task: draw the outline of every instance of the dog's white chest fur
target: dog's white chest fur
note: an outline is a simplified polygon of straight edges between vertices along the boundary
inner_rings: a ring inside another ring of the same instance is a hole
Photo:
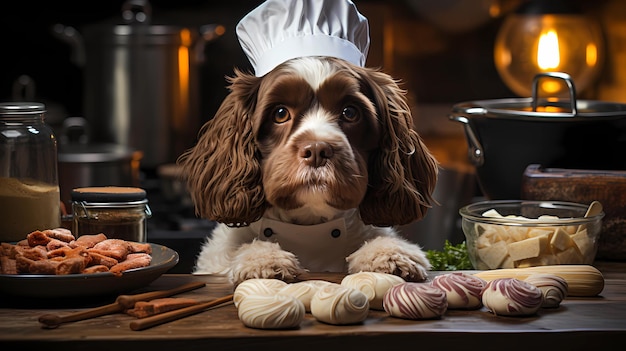
[[[348,233],[344,218],[339,218],[332,221],[314,225],[298,225],[265,218],[251,224],[250,228],[256,232],[259,240],[269,241],[278,243],[282,249],[294,253],[302,265],[311,271],[345,272],[347,263],[345,259],[350,253],[350,248],[348,240]]]

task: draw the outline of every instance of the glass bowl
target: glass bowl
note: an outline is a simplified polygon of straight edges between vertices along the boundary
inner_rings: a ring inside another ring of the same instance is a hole
[[[459,210],[462,220],[462,229],[465,236],[469,259],[476,270],[485,270],[503,268],[512,268],[564,264],[592,264],[596,254],[604,211],[585,218],[589,206],[577,203],[557,201],[493,200],[479,202],[468,205]]]

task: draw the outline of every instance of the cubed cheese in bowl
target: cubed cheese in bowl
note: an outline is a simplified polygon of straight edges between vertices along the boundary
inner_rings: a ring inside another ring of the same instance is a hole
[[[569,202],[553,201],[494,200],[474,203],[461,208],[459,212],[462,218],[462,228],[466,238],[469,257],[475,269],[481,270],[538,266],[562,264],[591,264],[595,259],[604,211],[585,216],[590,205]]]

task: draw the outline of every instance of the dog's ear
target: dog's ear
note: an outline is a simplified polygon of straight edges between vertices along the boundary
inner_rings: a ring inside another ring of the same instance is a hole
[[[360,206],[361,217],[365,223],[383,226],[403,225],[422,218],[430,207],[436,202],[432,197],[438,174],[438,164],[413,127],[413,119],[406,100],[405,91],[400,88],[395,80],[385,73],[365,68],[362,77],[367,89],[371,90],[371,96],[377,109],[379,122],[381,127],[381,136],[377,151],[371,154],[369,162],[369,187],[363,202]]]
[[[267,205],[262,187],[261,170],[252,128],[253,124],[252,117],[261,78],[235,70],[235,76],[228,78],[230,92],[222,103],[215,116],[201,127],[196,145],[181,155],[177,161],[182,167],[187,186],[198,215],[204,218],[233,225],[245,225],[257,220],[261,217]]]

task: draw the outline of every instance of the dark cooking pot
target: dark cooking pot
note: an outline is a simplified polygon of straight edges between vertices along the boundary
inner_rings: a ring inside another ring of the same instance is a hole
[[[469,158],[476,167],[478,181],[484,196],[490,199],[518,199],[521,195],[521,180],[526,167],[530,164],[539,164],[545,167],[572,169],[607,170],[626,170],[626,105],[617,103],[585,100],[577,100],[574,85],[568,74],[555,72],[539,74],[534,78],[532,98],[518,98],[464,102],[453,106],[449,119],[463,124],[469,149]],[[569,88],[569,100],[551,98],[537,99],[537,85],[539,80],[544,78],[563,79]]]

